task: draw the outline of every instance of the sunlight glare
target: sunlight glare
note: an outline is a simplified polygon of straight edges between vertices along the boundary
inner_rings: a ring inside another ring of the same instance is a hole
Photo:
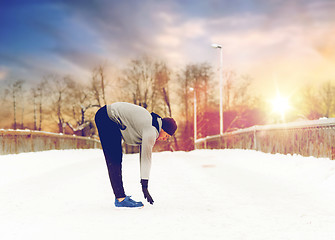
[[[281,115],[282,118],[284,118],[285,114],[290,108],[289,99],[285,97],[283,97],[279,95],[278,94],[276,98],[272,100],[272,106],[273,112],[277,113],[277,114]]]

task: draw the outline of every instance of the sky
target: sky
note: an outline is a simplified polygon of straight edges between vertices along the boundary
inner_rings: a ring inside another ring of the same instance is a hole
[[[285,92],[294,91],[304,85],[317,83],[330,80],[335,81],[335,0],[241,0],[234,1],[222,0],[176,0],[164,1],[144,0],[140,1],[132,0],[117,1],[111,0],[0,0],[0,84],[21,79],[31,82],[39,82],[43,76],[50,74],[72,75],[83,81],[88,79],[93,68],[106,62],[108,66],[123,67],[132,59],[145,55],[164,60],[174,69],[178,70],[188,64],[208,62],[218,71],[219,67],[219,50],[211,47],[212,43],[222,44],[224,70],[231,70],[240,75],[249,75],[253,80],[254,89],[265,95],[273,95],[278,87]]]

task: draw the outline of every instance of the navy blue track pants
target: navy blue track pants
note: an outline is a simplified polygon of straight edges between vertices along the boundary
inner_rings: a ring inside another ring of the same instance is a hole
[[[97,111],[95,118],[96,125],[98,129],[100,140],[103,150],[107,166],[109,176],[112,187],[116,198],[122,198],[126,196],[124,191],[122,177],[122,146],[121,144],[122,136],[118,125],[110,119],[107,113],[107,108],[108,107],[104,106]]]

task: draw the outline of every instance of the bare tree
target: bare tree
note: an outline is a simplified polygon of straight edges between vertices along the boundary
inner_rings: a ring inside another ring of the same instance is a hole
[[[153,100],[153,108],[154,110],[156,105],[164,107],[163,108],[164,116],[168,115],[168,116],[172,117],[172,110],[170,98],[169,84],[171,79],[170,77],[171,73],[165,63],[156,63],[156,71],[155,82],[155,86],[157,89],[158,96],[154,99]],[[173,145],[172,142],[168,141],[168,148],[173,151],[179,149],[178,143],[177,139],[175,135],[173,135]]]
[[[209,125],[209,118],[207,112],[210,111],[209,103],[212,101],[210,94],[213,90],[212,75],[213,77],[212,68],[206,62],[201,64],[191,64],[186,66],[181,72],[178,76],[179,82],[181,87],[179,92],[181,99],[185,122],[184,133],[183,135],[192,138],[191,127],[192,126],[190,118],[193,114],[192,108],[190,106],[194,105],[193,98],[193,93],[190,89],[192,87],[196,94],[197,110],[197,123],[198,129],[197,134],[200,133],[200,136],[206,135]]]
[[[311,86],[305,86],[301,91],[301,101],[298,103],[296,104],[298,105],[297,109],[300,109],[301,113],[304,117],[305,118],[311,119],[318,118],[319,116],[318,102],[316,94],[313,87]]]
[[[106,105],[107,104],[106,97],[106,88],[108,84],[108,82],[106,78],[105,69],[105,68],[102,64],[94,69],[92,73],[91,84],[91,91],[93,95],[93,97],[95,101],[95,105],[102,106]]]
[[[124,73],[121,81],[123,84],[122,88],[127,89],[129,97],[128,100],[135,104],[145,108],[149,111],[153,111],[161,115],[167,116],[172,116],[172,108],[170,98],[169,86],[171,78],[171,72],[167,65],[162,61],[152,59],[146,56],[143,56],[139,58],[131,61],[128,67],[124,69]],[[178,148],[178,145],[176,139],[174,139],[174,148],[169,142],[169,146],[171,149]]]
[[[317,119],[321,117],[326,117],[331,115],[332,104],[333,104],[334,93],[332,93],[332,87],[330,83],[326,83],[319,88],[315,88],[315,86],[309,85],[304,87],[301,91],[300,96],[301,96],[300,101],[296,103],[296,107],[300,112],[304,118],[311,119]]]
[[[320,100],[320,104],[323,116],[328,118],[335,114],[335,86],[333,85],[332,85],[331,81],[327,81],[329,82],[325,82],[321,87],[319,92]]]
[[[20,128],[23,129],[24,129],[24,124],[25,108],[26,103],[25,98],[26,92],[24,88],[22,87],[20,87],[20,91],[18,93],[18,106],[22,107],[21,108],[21,121]]]
[[[33,104],[33,108],[34,130],[39,130],[40,132],[42,128],[43,112],[43,107],[46,103],[46,97],[48,78],[54,78],[51,76],[45,76],[42,81],[32,88],[30,92],[31,94]]]
[[[252,94],[251,90],[252,79],[249,75],[245,75],[239,76],[233,70],[229,70],[224,72],[224,89],[223,96],[224,100],[223,104],[224,112],[224,131],[230,131],[236,128],[240,128],[244,127],[248,122],[248,118],[252,118],[252,111],[258,112],[254,109],[260,108],[261,103],[257,97]],[[249,119],[251,123],[254,121]]]
[[[165,88],[166,100],[168,100],[168,85],[170,78],[170,73],[165,63],[157,61],[155,61],[148,57],[144,56],[144,57],[137,59],[131,61],[129,66],[124,70],[124,74],[122,80],[124,88],[127,88],[130,95],[130,99],[134,104],[142,106],[150,111],[160,111],[162,106],[166,103],[164,96],[164,90]]]
[[[194,81],[194,79],[192,75],[192,65],[188,65],[178,73],[177,77],[180,88],[179,87],[180,105],[181,109],[184,120],[182,126],[179,126],[183,128],[181,131],[182,133],[182,138],[183,148],[185,148],[185,150],[191,150],[192,148],[192,137],[190,119],[191,114],[190,113],[190,108],[191,102],[190,104],[190,99],[192,99],[191,91],[191,87],[193,87]]]
[[[232,100],[232,96],[234,79],[236,79],[236,73],[232,71],[226,71],[223,73],[225,81],[224,82],[224,102],[223,107],[225,111],[226,111],[230,110],[232,103],[231,98]]]
[[[250,90],[252,79],[249,75],[245,75],[239,76],[233,71],[226,71],[224,74],[225,78],[224,87],[224,110],[226,111],[239,109],[240,108],[253,107],[257,101],[257,98],[253,96]]]
[[[242,75],[233,86],[233,96],[232,100],[233,100],[232,106],[236,109],[237,108],[242,108],[246,107],[251,108],[249,107],[254,107],[255,103],[256,101],[257,103],[257,98],[251,93],[250,89],[252,81],[252,78],[248,75]]]
[[[197,132],[197,136],[203,137],[208,135],[208,130],[210,126],[210,119],[208,113],[211,109],[209,106],[209,102],[213,100],[210,93],[213,91],[213,85],[212,78],[213,74],[211,66],[206,63],[202,63],[200,64],[195,64],[191,66],[191,73],[194,80],[193,87],[196,92],[197,110],[197,125],[198,127]]]
[[[98,105],[92,104],[93,99],[92,99],[90,94],[89,87],[75,81],[71,86],[70,90],[72,94],[69,97],[69,101],[72,105],[72,117],[71,119],[76,123],[72,124],[69,120],[65,123],[72,129],[75,134],[83,136],[91,136],[94,132],[94,127],[92,121],[94,121],[86,118],[86,112],[90,109],[96,107],[101,107]]]
[[[154,85],[153,88],[155,88],[155,95],[156,96],[151,99],[152,105],[152,109],[158,111],[158,112],[163,111],[165,116],[166,115],[172,116],[172,111],[170,99],[170,90],[171,72],[170,70],[165,63],[161,62],[156,62],[155,75]]]
[[[124,70],[124,76],[123,81],[128,89],[133,103],[147,108],[148,104],[148,93],[153,84],[154,75],[153,77],[152,73],[151,75],[153,66],[149,58],[143,59],[136,59],[131,61],[129,67]]]
[[[39,121],[38,130],[41,131],[42,129],[43,113],[44,115],[43,109],[43,105],[44,107],[47,91],[48,80],[45,76],[44,79],[38,84],[36,89],[37,97],[39,107]]]
[[[213,85],[212,84],[212,79],[213,74],[211,66],[206,63],[201,63],[203,64],[198,64],[192,65],[192,75],[194,79],[194,87],[197,91],[197,93],[199,97],[199,101],[200,105],[199,105],[202,109],[206,110],[210,99],[210,92]]]
[[[23,90],[22,85],[23,87],[24,81],[22,80],[18,80],[13,83],[8,85],[7,89],[5,90],[5,94],[11,96],[13,109],[14,116],[13,117],[13,128],[16,129],[17,129],[17,109],[18,103],[22,104],[22,109],[24,109],[24,102],[22,96],[23,98]],[[23,128],[23,116],[21,116],[21,124]],[[24,110],[22,110],[22,115],[24,112]]]
[[[51,113],[56,119],[57,125],[58,123],[58,128],[60,133],[65,133],[65,129],[66,123],[67,122],[69,118],[69,114],[71,107],[71,102],[69,101],[70,97],[72,94],[71,89],[73,88],[74,82],[69,76],[65,76],[64,78],[60,78],[56,76],[52,77],[54,78],[51,84],[53,90],[51,95],[50,93],[51,99],[52,109]],[[55,109],[55,111],[52,110]]]
[[[31,90],[31,94],[33,102],[33,111],[34,125],[33,130],[37,130],[37,101],[36,103],[37,99],[37,92],[35,88],[32,88]]]

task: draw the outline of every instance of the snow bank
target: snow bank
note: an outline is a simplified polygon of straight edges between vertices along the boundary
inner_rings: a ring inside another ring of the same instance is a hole
[[[51,151],[0,156],[0,235],[2,239],[120,239],[250,239],[311,239],[332,239],[335,234],[335,162],[328,159],[319,159],[311,157],[272,155],[249,150],[200,150],[189,152],[172,152],[154,153],[152,171],[149,188],[156,203],[152,206],[146,203],[143,209],[120,210],[113,207],[114,199],[107,174],[102,151],[96,150],[75,150]],[[138,154],[124,156],[123,170],[126,193],[133,196],[135,200],[144,200],[140,189]]]

